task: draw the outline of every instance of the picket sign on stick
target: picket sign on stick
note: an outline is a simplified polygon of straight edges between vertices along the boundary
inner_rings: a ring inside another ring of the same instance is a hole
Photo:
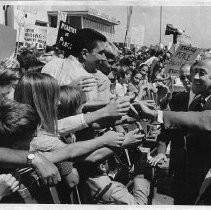
[[[78,29],[62,21],[60,21],[60,23],[58,31],[57,39],[56,44],[58,47],[66,52],[70,51],[71,49],[72,43],[75,37],[75,35]]]
[[[173,55],[170,62],[166,68],[164,72],[164,74],[170,73],[172,77],[173,75],[176,76],[180,75],[179,74],[179,71],[182,65],[186,63],[190,63],[190,64],[194,62],[194,61],[197,57],[199,55],[200,51],[198,48],[186,45],[180,44],[176,51]]]
[[[169,73],[171,78],[170,90],[172,94],[173,90],[173,81],[172,76],[176,76],[177,77],[179,76],[179,72],[182,65],[186,63],[193,64],[195,60],[199,54],[200,52],[200,50],[198,48],[194,47],[188,45],[180,44],[176,51],[174,53],[169,64],[168,65],[165,70],[164,73],[165,74]]]
[[[25,46],[30,45],[30,46],[32,45],[36,47],[38,49],[45,49],[46,45],[47,37],[47,29],[46,27],[42,27],[33,25],[31,26],[25,27],[24,32],[24,44]]]
[[[11,54],[12,56],[14,52],[16,47],[16,37],[17,31],[10,27],[5,26],[1,24],[0,25],[0,57],[0,61],[5,59],[11,57]]]

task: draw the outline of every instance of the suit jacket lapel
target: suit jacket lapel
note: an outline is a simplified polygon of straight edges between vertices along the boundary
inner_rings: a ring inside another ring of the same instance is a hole
[[[211,108],[211,96],[210,96],[204,105],[202,109],[203,110],[210,110]]]
[[[188,109],[190,111],[199,111],[200,109],[201,96],[199,95],[195,97],[191,103]]]

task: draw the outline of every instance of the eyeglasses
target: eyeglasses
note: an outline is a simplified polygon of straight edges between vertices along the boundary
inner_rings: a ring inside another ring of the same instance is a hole
[[[182,75],[181,77],[180,75],[180,80],[182,80],[182,81],[186,79],[187,78],[189,80],[191,80],[191,76],[189,75]]]

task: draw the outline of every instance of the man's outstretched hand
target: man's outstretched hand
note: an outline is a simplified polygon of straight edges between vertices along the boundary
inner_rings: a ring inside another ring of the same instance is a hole
[[[152,120],[155,120],[157,117],[157,112],[154,108],[154,105],[150,103],[143,101],[140,101],[136,102],[133,104],[137,111],[138,110],[140,114],[140,117],[144,119],[144,118]]]
[[[135,130],[129,132],[125,135],[125,139],[122,145],[123,148],[128,148],[132,147],[137,146],[142,142],[143,138],[146,135],[138,132],[140,131],[139,129],[135,129]]]

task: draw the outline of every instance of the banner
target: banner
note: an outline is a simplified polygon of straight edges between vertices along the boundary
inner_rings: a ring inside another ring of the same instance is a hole
[[[6,59],[4,58],[8,58],[15,52],[16,44],[16,37],[17,31],[10,27],[5,26],[1,24],[0,25],[0,57],[0,61]]]
[[[60,21],[66,22],[67,16],[67,12],[64,12],[58,11],[58,17],[57,28],[60,24]]]
[[[200,52],[201,51],[197,48],[185,45],[180,44],[176,51],[173,55],[170,62],[166,68],[165,72],[163,73],[169,73],[169,72],[173,75],[177,76],[179,75],[179,71],[181,66],[186,63],[193,63],[194,61],[197,57]]]
[[[144,38],[145,28],[143,25],[134,25],[132,26],[131,35],[131,44],[137,45],[139,46],[143,46],[144,42]]]
[[[47,33],[47,29],[46,27],[34,26],[28,26],[28,27],[24,29],[24,44],[25,46],[32,45],[36,47],[38,49],[44,49],[46,47]]]
[[[71,48],[72,42],[77,31],[77,29],[66,23],[62,21],[60,21],[60,25],[58,31],[57,39],[56,44],[60,49],[67,51],[71,50]]]
[[[55,45],[56,43],[58,31],[58,28],[48,27],[47,28],[47,38],[46,45],[49,46]]]
[[[188,35],[184,33],[183,34],[178,36],[177,38],[177,42],[184,45],[190,45],[191,43],[191,36]]]

